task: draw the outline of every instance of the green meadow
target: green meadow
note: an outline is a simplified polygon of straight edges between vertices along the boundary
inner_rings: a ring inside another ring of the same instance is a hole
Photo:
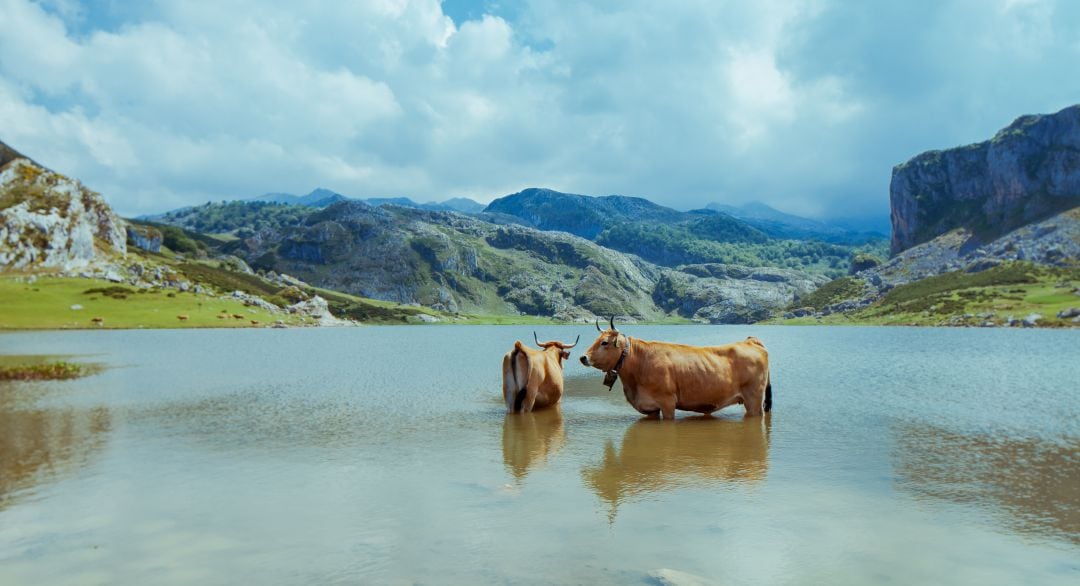
[[[138,289],[101,280],[77,278],[39,277],[32,283],[16,277],[0,277],[0,329],[82,329],[208,327],[267,327],[281,320],[290,325],[303,325],[303,318],[282,313],[276,314],[255,307],[246,307],[238,300],[228,297],[182,292],[169,289]]]
[[[1080,282],[1080,268],[1051,268],[1022,263],[1012,263],[977,273],[952,272],[895,287],[882,298],[866,308],[842,314],[836,313],[826,316],[771,320],[781,324],[954,326],[994,324],[1006,326],[1010,317],[1019,321],[1032,314],[1043,316],[1037,321],[1039,327],[1067,327],[1076,325],[1071,318],[1057,318],[1058,312],[1080,306],[1080,297],[1077,293]],[[810,300],[825,305],[841,300],[855,290],[857,279],[848,278],[835,281],[819,289]]]

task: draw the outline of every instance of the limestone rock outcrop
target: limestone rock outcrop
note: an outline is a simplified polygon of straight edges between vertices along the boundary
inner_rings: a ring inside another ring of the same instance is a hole
[[[1080,105],[1073,105],[1054,114],[1022,116],[987,141],[950,150],[925,152],[894,168],[890,187],[892,234],[891,250],[894,255],[958,228],[966,229],[985,244],[1010,231],[1080,205]]]
[[[0,142],[0,269],[53,269],[71,271],[126,254],[126,235],[125,224],[99,195],[85,187],[78,181],[44,168]]]

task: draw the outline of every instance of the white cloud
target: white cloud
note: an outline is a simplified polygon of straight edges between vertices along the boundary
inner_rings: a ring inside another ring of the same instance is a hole
[[[571,3],[532,0],[508,21],[495,14],[456,24],[443,14],[438,0],[306,3],[241,0],[124,5],[0,0],[0,139],[103,192],[123,213],[144,213],[202,201],[324,186],[352,195],[406,195],[422,200],[466,194],[484,200],[534,184],[592,194],[619,193],[643,195],[677,207],[695,207],[717,199],[763,200],[800,213],[884,210],[889,167],[920,150],[985,137],[1020,113],[1065,106],[1080,88],[1068,65],[1077,59],[1076,30],[1052,2],[930,2],[926,6],[841,4],[819,1],[657,3],[645,0]]]

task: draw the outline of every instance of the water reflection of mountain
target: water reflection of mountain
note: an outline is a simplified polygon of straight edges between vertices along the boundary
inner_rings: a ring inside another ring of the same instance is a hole
[[[582,474],[585,484],[610,505],[613,516],[620,503],[648,493],[658,493],[685,487],[718,484],[752,484],[765,479],[768,466],[768,450],[771,415],[766,417],[741,420],[724,420],[709,418],[688,418],[670,422],[646,419],[638,420],[626,430],[619,449],[610,441],[606,444],[602,461],[598,465],[584,468]]]
[[[930,426],[910,425],[897,428],[897,441],[893,457],[901,488],[919,497],[935,498],[984,508],[1018,532],[1065,539],[1080,544],[1080,441],[1074,438],[1051,441],[1027,438],[1000,437],[984,434],[961,434]]]
[[[42,483],[52,481],[81,467],[103,450],[111,423],[109,412],[103,408],[87,410],[9,410],[0,404],[0,510],[10,507],[22,493]]]
[[[561,409],[558,405],[550,409],[527,413],[508,414],[504,419],[502,435],[502,446],[504,465],[517,481],[523,480],[531,468],[544,463],[561,449],[565,441],[565,434]]]

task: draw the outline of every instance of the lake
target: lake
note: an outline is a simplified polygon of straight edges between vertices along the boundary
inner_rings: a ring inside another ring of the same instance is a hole
[[[631,337],[716,345],[757,335],[770,348],[775,409],[768,417],[743,420],[741,406],[704,418],[680,411],[677,422],[643,421],[620,394],[601,386],[602,374],[576,362],[596,333],[592,326],[537,327],[541,339],[583,340],[566,365],[567,389],[561,409],[507,417],[501,399],[501,356],[517,339],[531,340],[533,327],[371,327],[338,329],[113,331],[0,334],[0,354],[69,354],[109,366],[102,374],[69,382],[0,384],[0,585],[18,584],[650,583],[656,570],[673,569],[725,584],[857,584],[880,583],[1076,584],[1080,579],[1080,331],[978,329],[627,325]]]

